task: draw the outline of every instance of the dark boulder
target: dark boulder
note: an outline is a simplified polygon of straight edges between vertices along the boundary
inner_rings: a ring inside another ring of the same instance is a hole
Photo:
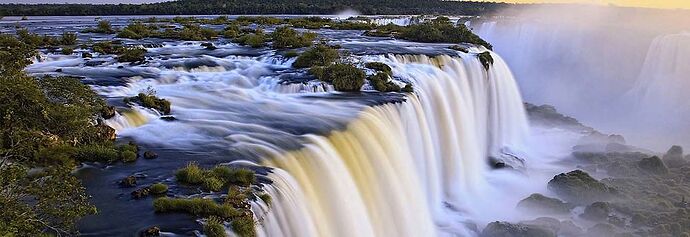
[[[537,213],[548,214],[567,214],[574,207],[558,199],[554,198],[547,197],[537,193],[535,193],[524,199],[520,201],[517,205],[518,208],[523,210]]]
[[[126,187],[135,187],[137,183],[137,180],[135,176],[127,176],[119,182],[121,186]]]
[[[554,233],[558,233],[561,227],[561,225],[560,221],[554,218],[548,217],[540,217],[533,220],[520,222],[519,224],[523,225],[528,226],[536,227],[548,230],[550,230]]]
[[[148,151],[144,152],[144,158],[147,159],[154,159],[158,158],[158,154],[152,151]]]
[[[140,237],[156,237],[160,236],[160,228],[155,226],[154,226],[145,230],[140,233]]]
[[[141,199],[146,197],[149,196],[150,192],[150,188],[148,187],[144,187],[146,188],[143,188],[133,191],[131,194],[134,199]]]
[[[644,158],[637,163],[639,168],[648,173],[653,174],[666,174],[668,173],[668,169],[662,160],[656,156],[652,156],[654,157]]]
[[[568,202],[580,204],[586,204],[611,198],[615,192],[615,190],[593,178],[588,174],[581,170],[576,170],[568,173],[564,173],[554,176],[554,178],[548,182],[548,189],[555,193],[564,200]]]
[[[683,156],[683,149],[681,146],[675,145],[669,149],[665,155],[663,155],[663,161],[670,167],[676,167],[683,166],[686,162],[686,161]]]
[[[589,205],[585,208],[584,213],[579,216],[583,218],[595,221],[602,221],[607,219],[611,211],[611,209],[608,203],[604,202],[596,202]]]
[[[101,109],[101,117],[104,119],[109,119],[115,116],[116,115],[116,111],[114,107],[112,106],[106,106]]]
[[[480,237],[556,237],[556,235],[553,231],[546,229],[534,226],[519,224],[513,224],[506,222],[500,222],[496,221],[488,224],[486,228],[484,229],[480,235]]]
[[[160,119],[166,121],[175,121],[176,119],[175,117],[170,115],[165,115],[167,116],[161,116]]]
[[[116,138],[116,130],[113,128],[107,125],[103,124],[100,124],[96,126],[96,137],[97,137],[104,140],[115,140]]]

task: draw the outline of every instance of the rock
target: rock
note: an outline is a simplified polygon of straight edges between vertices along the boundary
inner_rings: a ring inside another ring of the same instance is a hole
[[[107,61],[97,60],[90,60],[88,61],[87,61],[83,64],[86,66],[92,67],[101,65],[105,63]]]
[[[127,176],[127,177],[123,179],[120,181],[120,185],[124,187],[135,187],[137,183],[136,178],[135,176]]]
[[[567,173],[561,173],[548,182],[548,189],[552,191],[567,202],[582,204],[586,204],[611,198],[615,192],[615,190],[598,181],[582,170],[577,170]]]
[[[147,159],[154,159],[158,158],[158,154],[152,151],[148,151],[144,152],[144,158]]]
[[[585,208],[584,213],[579,216],[583,218],[595,221],[602,221],[607,219],[611,210],[608,203],[604,202],[596,202],[589,205]]]
[[[571,236],[580,236],[584,233],[583,229],[578,226],[571,221],[569,220],[567,221],[562,221],[560,225],[560,228],[558,234],[560,236],[570,237]]]
[[[681,146],[675,145],[674,144],[667,152],[663,157],[663,161],[670,167],[677,167],[682,166],[684,165],[686,161],[683,156],[683,149]]]
[[[133,191],[131,194],[134,199],[139,199],[147,197],[150,193],[150,188],[148,187],[144,187],[146,188],[143,188]]]
[[[553,231],[533,226],[524,225],[520,224],[513,224],[506,222],[500,222],[496,221],[488,224],[486,228],[484,229],[480,235],[480,237],[556,237],[556,235]]]
[[[205,42],[201,44],[202,47],[206,47],[204,48],[208,50],[214,50],[218,48],[211,43],[209,42]]]
[[[84,58],[92,58],[92,54],[87,52],[83,52],[85,53],[82,53],[81,57]]]
[[[63,72],[63,69],[61,68],[59,68],[54,71],[56,72]]]
[[[644,158],[637,163],[639,168],[648,173],[653,174],[666,174],[668,173],[668,169],[662,160],[656,156],[652,156],[654,157]]]
[[[517,205],[518,208],[523,210],[528,211],[545,214],[567,214],[574,207],[558,199],[554,198],[547,197],[537,193],[535,193],[524,199],[520,201]]]
[[[589,228],[587,231],[586,236],[591,237],[613,237],[615,234],[615,229],[612,225],[608,224],[599,223],[594,226]]]
[[[101,111],[101,117],[104,119],[109,119],[115,116],[116,112],[115,108],[112,106],[105,106],[107,107],[103,107]]]
[[[100,124],[96,126],[97,132],[96,136],[102,139],[107,140],[115,140],[116,138],[116,130],[109,126],[104,124]]]
[[[538,218],[533,220],[520,222],[519,224],[527,226],[531,226],[545,229],[553,231],[553,233],[558,233],[560,229],[560,225],[561,225],[560,221],[554,218],[546,217],[540,217]]]
[[[161,116],[160,119],[166,121],[175,121],[176,119],[175,117],[170,115],[165,115],[167,116]]]
[[[160,228],[155,226],[154,226],[145,230],[140,233],[140,237],[156,237],[160,236]]]
[[[625,139],[622,135],[612,134],[608,136],[608,138],[611,143],[626,144],[626,140]]]

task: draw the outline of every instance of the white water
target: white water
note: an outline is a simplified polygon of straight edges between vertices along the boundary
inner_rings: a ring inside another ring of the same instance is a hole
[[[264,161],[265,165],[280,168],[272,176],[276,188],[268,191],[285,206],[277,206],[278,212],[270,212],[268,221],[263,224],[262,234],[266,236],[277,234],[283,236],[399,236],[474,235],[464,225],[474,215],[483,215],[481,209],[473,209],[472,200],[484,195],[487,154],[497,154],[505,146],[518,147],[528,128],[519,93],[509,70],[500,57],[494,55],[495,63],[488,74],[474,56],[464,55],[462,59],[445,56],[430,58],[426,56],[392,56],[377,59],[391,65],[396,76],[412,82],[415,86],[415,95],[409,95],[407,102],[367,108],[342,131],[335,131],[326,137],[307,135],[307,145],[302,149],[286,153],[269,149],[274,158]],[[292,219],[306,220],[295,225],[284,224]]]

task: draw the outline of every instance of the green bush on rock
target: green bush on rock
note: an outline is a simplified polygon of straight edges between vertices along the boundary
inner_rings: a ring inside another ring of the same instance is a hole
[[[379,62],[369,62],[365,64],[365,67],[370,69],[390,75],[392,75],[392,69],[387,64]]]
[[[211,191],[220,191],[223,187],[231,184],[243,187],[248,187],[257,180],[254,172],[248,169],[240,168],[233,168],[225,166],[217,166],[209,170],[204,170],[195,163],[189,163],[185,168],[179,169],[176,173],[177,180],[182,183],[194,185],[202,185],[202,188]]]
[[[154,200],[153,205],[155,211],[160,213],[173,212],[185,212],[200,217],[217,216],[223,218],[231,218],[239,215],[239,211],[229,205],[219,204],[211,199],[196,198],[188,199],[162,197]]]
[[[129,103],[132,102],[137,103],[144,107],[154,109],[166,115],[170,114],[171,110],[171,103],[167,100],[156,97],[155,92],[149,92],[145,93],[140,93],[134,97],[126,97],[124,100],[125,103]]]
[[[226,237],[227,235],[223,224],[223,220],[214,216],[213,216],[209,218],[204,226],[204,234],[208,237]]]
[[[312,45],[312,41],[317,37],[316,33],[311,32],[299,33],[295,30],[291,28],[287,27],[279,27],[271,34],[272,42],[272,47],[276,49],[297,48],[307,47]]]
[[[118,63],[119,62],[141,62],[145,61],[145,55],[147,51],[146,49],[140,48],[131,48],[127,49],[124,49],[119,52],[117,56]]]
[[[366,75],[362,70],[350,64],[337,63],[326,67],[321,69],[317,67],[318,68],[312,68],[310,71],[314,76],[323,81],[332,83],[335,89],[339,91],[359,91],[363,85]]]
[[[241,237],[252,237],[256,236],[255,224],[253,219],[252,216],[243,216],[233,220],[231,224],[233,231]]]
[[[293,67],[298,68],[307,68],[315,66],[327,66],[337,61],[340,57],[339,52],[335,49],[327,45],[320,44],[306,51],[299,56],[292,65]]]
[[[487,51],[488,52],[479,53],[477,56],[481,63],[487,71],[489,69],[492,64],[493,66],[494,61],[492,55],[491,57],[491,53]]]
[[[168,190],[168,186],[162,183],[156,183],[150,186],[150,192],[153,194],[165,194]]]

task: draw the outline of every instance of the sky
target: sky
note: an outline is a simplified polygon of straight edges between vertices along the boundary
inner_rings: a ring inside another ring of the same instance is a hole
[[[546,2],[553,3],[582,3],[605,4],[612,4],[620,6],[642,7],[655,8],[679,8],[690,9],[690,0],[478,0],[481,1],[497,1],[519,3],[542,3]],[[142,3],[166,1],[164,0],[0,0],[0,3],[76,3],[94,3],[98,4],[111,3]]]

